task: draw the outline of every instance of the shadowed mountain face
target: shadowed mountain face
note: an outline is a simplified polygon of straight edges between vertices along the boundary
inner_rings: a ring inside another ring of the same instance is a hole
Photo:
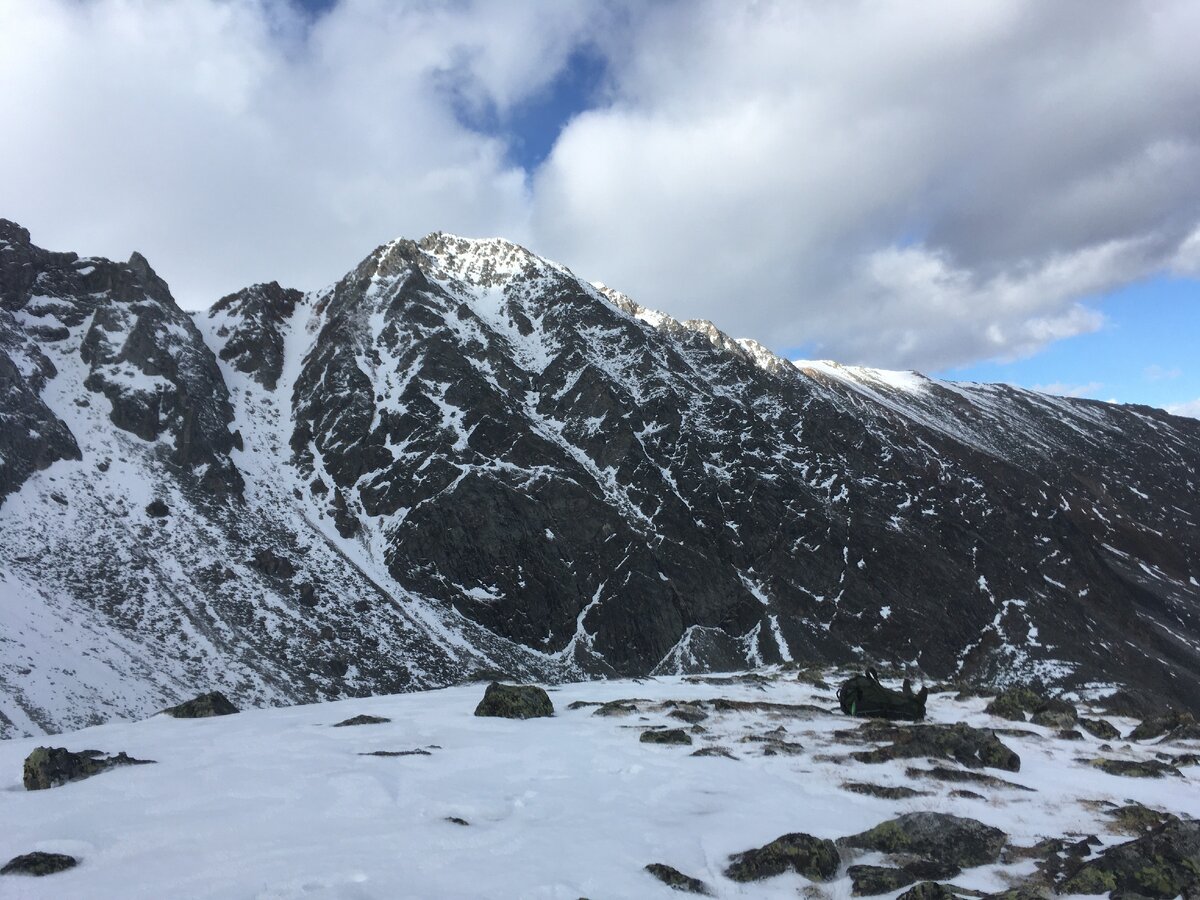
[[[941,678],[965,673],[997,681],[1037,679],[1073,685],[1125,681],[1188,701],[1200,686],[1200,423],[1148,409],[1057,398],[1007,387],[942,383],[913,374],[783,361],[752,341],[734,341],[706,322],[677,322],[503,241],[470,241],[441,234],[383,245],[332,288],[306,295],[271,284],[245,289],[190,319],[139,255],[124,265],[41,251],[8,222],[0,232],[0,414],[24,424],[0,437],[0,519],[13,538],[0,553],[17,633],[38,634],[68,660],[82,638],[44,635],[65,610],[120,650],[101,655],[115,683],[148,686],[84,693],[120,713],[172,698],[203,678],[255,703],[439,685],[481,665],[547,678],[741,667],[790,659],[884,658]],[[14,730],[64,722],[62,689],[30,688],[20,650],[0,645],[0,673]],[[94,587],[100,563],[77,544],[82,533],[106,546],[104,603]],[[179,636],[204,642],[202,654],[162,652]],[[149,521],[141,505],[161,495],[173,514]]]

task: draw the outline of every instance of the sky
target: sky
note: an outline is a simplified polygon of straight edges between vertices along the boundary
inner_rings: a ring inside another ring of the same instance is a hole
[[[438,231],[507,238],[679,318],[702,318],[789,355],[984,380],[1200,414],[1200,133],[1200,5],[1191,0],[972,0],[845,0],[575,0],[0,0],[0,215],[27,226],[40,246],[124,259],[135,248],[147,256],[185,308],[200,309],[244,285],[267,280],[312,290],[335,281],[381,242]]]

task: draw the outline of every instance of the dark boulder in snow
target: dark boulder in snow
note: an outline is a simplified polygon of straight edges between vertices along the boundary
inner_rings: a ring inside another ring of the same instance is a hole
[[[644,867],[647,872],[668,886],[680,891],[702,895],[710,895],[711,891],[704,882],[684,874],[671,866],[659,863],[652,863]]]
[[[1120,733],[1118,729],[1105,719],[1099,718],[1095,719],[1080,717],[1078,724],[1084,730],[1103,741],[1120,739]]]
[[[835,875],[840,864],[840,859],[835,843],[803,833],[788,833],[761,847],[745,851],[734,856],[725,872],[726,876],[735,881],[743,882],[756,881],[793,871],[811,880],[828,880]]]
[[[474,712],[475,716],[515,718],[523,719],[552,716],[554,712],[552,702],[544,689],[534,685],[513,685],[494,682],[486,689],[484,696]]]
[[[891,741],[890,745],[852,754],[853,758],[861,762],[878,763],[891,760],[925,757],[951,759],[971,768],[990,767],[1016,772],[1020,770],[1020,759],[1017,753],[1001,742],[991,730],[973,728],[964,724],[901,726],[872,721],[853,732],[839,734],[869,742]]]
[[[1181,772],[1173,765],[1157,760],[1132,760],[1107,758],[1101,757],[1090,761],[1091,765],[1111,775],[1147,778],[1160,778],[1167,775],[1183,777]]]
[[[49,875],[75,867],[78,863],[77,859],[68,855],[38,851],[14,857],[0,869],[0,875],[18,875],[41,876]]]
[[[886,821],[865,832],[840,839],[838,845],[905,856],[913,856],[938,864],[965,868],[996,862],[1008,838],[1003,831],[972,819],[936,812],[914,812]]]
[[[1167,734],[1196,724],[1195,718],[1190,714],[1172,710],[1163,714],[1146,718],[1127,736],[1127,740],[1140,741],[1162,737]]]
[[[64,748],[37,747],[25,760],[23,770],[23,783],[27,790],[42,790],[62,785],[68,782],[81,780],[119,766],[149,764],[154,761],[134,759],[123,752],[107,757],[101,751],[91,750],[72,752]]]
[[[337,723],[332,727],[343,727],[364,725],[389,723],[391,719],[384,717],[362,714],[347,719]]]
[[[170,512],[168,505],[160,499],[154,499],[145,508],[146,514],[153,518],[164,518],[168,516]]]
[[[228,715],[239,712],[238,708],[221,693],[217,691],[206,693],[162,711],[175,718],[199,718]]]
[[[642,732],[639,740],[643,743],[670,745],[692,745],[692,737],[682,729],[654,729]]]

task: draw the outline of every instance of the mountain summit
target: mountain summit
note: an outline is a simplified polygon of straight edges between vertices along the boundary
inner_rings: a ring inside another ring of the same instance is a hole
[[[1192,704],[1200,687],[1200,423],[1161,411],[821,362],[787,362],[753,341],[732,339],[706,321],[677,321],[507,242],[437,234],[383,244],[331,288],[306,294],[273,283],[246,288],[188,316],[140,254],[122,263],[38,249],[23,228],[0,220],[0,698],[0,735],[33,734],[156,709],[215,686],[244,704],[295,702],[446,685],[480,668],[546,679],[726,669],[793,660],[885,659],[934,677],[1047,682],[1087,690],[1120,681]]]

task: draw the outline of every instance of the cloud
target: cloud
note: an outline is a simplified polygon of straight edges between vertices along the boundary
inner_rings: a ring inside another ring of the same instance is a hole
[[[1145,380],[1150,381],[1172,380],[1181,376],[1182,372],[1181,368],[1175,367],[1167,368],[1157,364],[1153,364],[1143,369],[1143,376]]]
[[[1059,396],[1076,398],[1081,397],[1093,397],[1104,387],[1103,383],[1093,382],[1078,385],[1056,382],[1048,384],[1032,386],[1032,390]],[[1109,403],[1116,403],[1116,399],[1108,399]]]
[[[929,369],[1028,355],[1054,341],[1104,327],[1103,317],[1088,299],[1154,273],[1200,274],[1200,61],[1191,37],[1200,30],[1200,5],[1183,0],[1093,4],[1005,0],[900,2],[790,2],[475,0],[397,4],[380,0],[341,0],[315,19],[285,0],[47,0],[0,4],[0,214],[21,221],[43,245],[120,256],[142,249],[185,304],[200,306],[251,281],[275,278],[307,289],[328,283],[385,239],[437,230],[508,237],[679,317],[703,317],[774,347],[871,365]],[[512,112],[542,97],[580,49],[603,60],[607,78],[595,105],[570,119],[545,163],[532,173],[513,164]]]
[[[1200,197],[1200,118],[1190,113],[1200,99],[1200,59],[1184,36],[1200,27],[1200,6],[1183,3],[1075,5],[1028,2],[932,3],[765,3],[737,8],[717,1],[656,7],[619,60],[612,103],[571,122],[535,183],[535,231],[555,254],[645,302],[680,315],[714,318],[729,331],[851,362],[923,369],[1028,354],[1054,340],[1097,328],[1102,320],[1084,299],[1197,257],[1193,251]]]
[[[1200,419],[1200,398],[1189,402],[1168,405],[1165,407],[1166,411],[1175,415],[1195,418]]]

